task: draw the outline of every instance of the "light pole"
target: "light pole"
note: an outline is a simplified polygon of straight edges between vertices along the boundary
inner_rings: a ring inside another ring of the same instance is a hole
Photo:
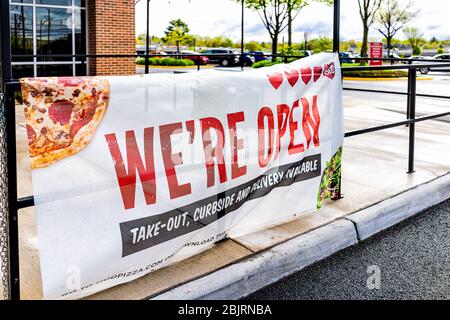
[[[149,6],[150,0],[147,0],[146,17],[146,44],[145,63],[145,74],[148,74],[149,72],[149,52],[150,48],[149,29]]]
[[[309,37],[309,33],[307,32],[308,31],[304,32],[304,41],[305,39],[304,51],[305,57],[307,54],[307,45]]]
[[[145,64],[145,74],[148,74],[149,72],[149,63],[148,63],[150,47],[150,41],[152,41],[148,38],[150,37],[149,30],[149,13],[150,13],[149,9],[149,5],[151,0],[147,0],[146,17],[146,45]],[[135,3],[136,6],[140,1],[141,0],[136,0]],[[192,0],[189,0],[189,4],[191,1]]]
[[[241,70],[245,69],[244,68],[244,18],[245,4],[245,0],[241,0]]]
[[[340,0],[334,0],[334,13],[333,34],[333,51],[335,52],[339,52],[340,50]]]

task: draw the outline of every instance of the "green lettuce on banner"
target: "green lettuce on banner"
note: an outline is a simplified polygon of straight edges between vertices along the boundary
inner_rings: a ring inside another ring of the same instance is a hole
[[[147,76],[38,78],[21,79],[36,208],[38,239],[44,297],[48,299],[76,299],[127,282],[212,247],[216,242],[227,237],[231,238],[288,221],[302,214],[310,213],[325,205],[327,199],[339,197],[343,138],[343,115],[341,73],[337,54],[320,54],[288,64],[244,72],[206,71],[176,75],[168,74],[153,74]]]

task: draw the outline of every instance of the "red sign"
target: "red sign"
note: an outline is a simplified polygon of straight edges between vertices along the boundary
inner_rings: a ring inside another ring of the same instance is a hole
[[[371,42],[370,45],[370,58],[375,58],[382,59],[383,57],[383,43],[379,43]],[[370,60],[370,66],[379,66],[383,64],[383,61],[381,60]]]

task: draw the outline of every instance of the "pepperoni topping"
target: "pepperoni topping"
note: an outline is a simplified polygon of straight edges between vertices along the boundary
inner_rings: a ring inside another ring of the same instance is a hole
[[[82,110],[81,114],[77,115],[77,117],[73,123],[70,130],[70,135],[72,138],[85,126],[92,120],[95,114],[96,108],[96,104],[92,103],[90,106],[85,109]]]
[[[26,125],[28,140],[29,145],[32,145],[36,140],[36,134],[34,130],[30,125]]]
[[[59,100],[54,102],[50,108],[48,108],[48,110],[49,116],[54,123],[59,123],[62,125],[68,124],[70,122],[72,111],[74,107],[73,103],[67,100]]]
[[[70,129],[70,135],[72,138],[85,126],[90,122],[90,119],[83,119],[78,121],[77,121],[73,123]]]
[[[57,79],[62,85],[70,87],[76,87],[80,85],[83,81],[83,79],[81,78],[65,77],[61,77]]]

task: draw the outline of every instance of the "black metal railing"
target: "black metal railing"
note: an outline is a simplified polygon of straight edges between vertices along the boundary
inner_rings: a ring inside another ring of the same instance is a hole
[[[305,57],[304,55],[295,55],[279,54],[275,55],[269,54],[243,53],[239,52],[231,53],[207,54],[199,52],[187,53],[180,52],[182,53],[163,53],[147,54],[143,53],[131,54],[73,54],[49,54],[45,55],[41,54],[36,55],[30,54],[15,54],[11,56],[13,62],[16,61],[20,63],[20,65],[32,64],[42,62],[53,62],[53,60],[44,60],[47,59],[59,59],[66,58],[68,62],[74,63],[69,59],[75,59],[75,63],[86,65],[89,63],[89,59],[116,58],[127,59],[134,59],[143,58],[145,63],[141,65],[145,68],[145,73],[149,73],[151,65],[149,60],[152,58],[172,58],[192,60],[198,71],[200,71],[202,66],[210,65],[215,63],[204,63],[200,57],[205,57],[212,61],[231,60],[236,59],[229,66],[242,68],[250,65],[245,63],[245,57],[257,57],[262,56],[267,57],[263,60],[274,59],[287,63],[291,60],[296,59],[301,59]],[[34,62],[32,59],[41,59],[41,61]],[[221,66],[220,62],[214,64]],[[56,65],[59,61],[54,61]],[[31,59],[27,61],[23,59]],[[178,66],[171,66],[175,68]]]
[[[18,182],[17,177],[17,165],[15,103],[15,97],[20,88],[18,80],[12,78],[11,67],[11,61],[2,63],[2,76],[0,84],[6,123],[8,165],[7,163],[8,181],[9,239],[10,250],[9,255],[10,266],[9,271],[10,299],[20,299],[19,250],[18,213],[20,209],[34,206],[34,196],[18,198],[17,193]],[[406,115],[406,120],[348,132],[344,133],[346,138],[404,126],[409,126],[408,174],[412,174],[414,170],[415,142],[416,123],[450,116],[450,111],[441,113],[428,115],[416,118],[416,97],[420,96],[425,98],[446,99],[450,100],[450,96],[418,94],[416,89],[417,71],[423,68],[450,67],[450,61],[431,61],[404,59],[381,59],[387,62],[403,62],[403,64],[376,66],[358,66],[341,68],[344,74],[349,71],[398,70],[408,70],[408,84],[406,92],[352,88],[344,88],[344,90],[359,91],[374,93],[401,95],[407,96]],[[144,54],[124,55],[106,54],[102,55],[49,55],[45,56],[21,55],[15,55],[11,58],[60,58],[67,57],[79,59],[84,64],[89,64],[89,59],[116,58],[163,57],[184,57],[179,54],[169,54],[163,56],[159,54],[148,55]],[[303,56],[283,55],[273,56],[269,54],[268,57],[282,60],[287,62],[293,59],[303,58]],[[233,57],[238,56],[240,60],[244,58],[241,53],[227,55]],[[205,55],[207,57],[227,56],[225,54]],[[197,69],[202,69],[198,58]],[[353,60],[371,60],[366,58]]]

